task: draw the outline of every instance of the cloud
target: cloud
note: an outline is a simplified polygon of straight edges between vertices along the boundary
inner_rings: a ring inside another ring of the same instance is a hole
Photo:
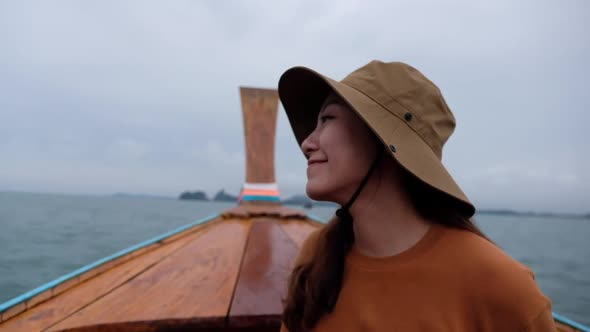
[[[555,164],[546,163],[509,162],[500,163],[476,169],[459,177],[460,182],[480,208],[511,208],[517,210],[568,212],[574,211],[583,212],[584,201],[590,184],[590,177],[576,170]],[[564,197],[568,197],[567,201]]]
[[[447,1],[416,1],[403,3],[386,1],[292,1],[270,2],[119,1],[109,0],[92,3],[62,0],[57,2],[27,1],[0,2],[0,148],[0,190],[27,188],[45,191],[105,192],[126,191],[166,194],[197,187],[212,191],[221,186],[237,191],[243,181],[244,155],[243,131],[238,86],[276,87],[281,72],[294,65],[307,65],[337,80],[372,59],[401,60],[416,66],[440,86],[458,121],[457,130],[445,148],[445,163],[466,191],[483,205],[584,210],[587,204],[578,198],[590,194],[590,185],[584,170],[590,168],[590,158],[586,154],[590,137],[584,126],[590,121],[586,82],[589,72],[590,45],[586,42],[589,23],[590,3],[580,0],[561,3],[547,1],[493,2]],[[305,184],[305,163],[283,113],[278,116],[276,152],[277,179],[284,196],[303,192]]]
[[[137,161],[142,159],[148,155],[150,151],[150,147],[146,143],[136,140],[132,138],[123,138],[115,141],[108,147],[106,152],[106,156],[115,159],[124,159],[133,160]]]

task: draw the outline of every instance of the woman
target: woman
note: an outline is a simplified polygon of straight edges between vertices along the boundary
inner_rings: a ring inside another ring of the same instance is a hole
[[[505,254],[480,231],[471,219],[476,210],[441,163],[443,145],[454,131],[455,121],[438,88],[417,70],[405,64],[374,61],[354,71],[340,83],[304,67],[295,67],[284,73],[279,82],[279,94],[296,137],[308,161],[306,190],[309,197],[317,200],[337,202],[341,206],[327,226],[314,233],[305,241],[290,278],[281,331],[528,331],[554,331],[550,300],[538,290],[531,271]]]

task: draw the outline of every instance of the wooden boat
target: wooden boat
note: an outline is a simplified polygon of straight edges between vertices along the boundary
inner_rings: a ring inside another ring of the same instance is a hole
[[[278,331],[287,281],[294,260],[305,238],[313,231],[322,226],[322,222],[299,211],[281,205],[274,173],[274,142],[278,100],[276,90],[241,88],[247,156],[246,169],[246,181],[241,192],[239,205],[149,240],[88,265],[0,305],[0,331],[189,331]],[[556,314],[555,319],[560,331],[590,331],[587,327]]]

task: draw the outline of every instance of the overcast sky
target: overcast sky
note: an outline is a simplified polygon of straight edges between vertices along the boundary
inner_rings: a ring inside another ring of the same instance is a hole
[[[586,0],[523,1],[264,1],[19,1],[0,0],[0,191],[32,191],[95,194],[122,192],[177,196],[182,190],[204,189],[210,196],[221,188],[237,194],[244,179],[244,147],[239,85],[276,88],[280,74],[293,65],[306,65],[338,80],[373,59],[406,62],[418,68],[440,87],[456,117],[457,129],[445,147],[444,163],[478,208],[508,208],[520,210],[571,212],[590,212],[590,88],[590,2]],[[306,166],[281,107],[278,118],[276,164],[278,181],[283,197],[304,192]]]

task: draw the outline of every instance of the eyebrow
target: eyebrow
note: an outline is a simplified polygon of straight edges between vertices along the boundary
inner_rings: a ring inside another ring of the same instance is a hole
[[[324,103],[318,114],[318,115],[323,113],[327,107],[328,106],[332,104],[339,104],[341,103],[340,99],[336,96],[330,96],[328,100],[327,98],[327,102],[324,102]]]

